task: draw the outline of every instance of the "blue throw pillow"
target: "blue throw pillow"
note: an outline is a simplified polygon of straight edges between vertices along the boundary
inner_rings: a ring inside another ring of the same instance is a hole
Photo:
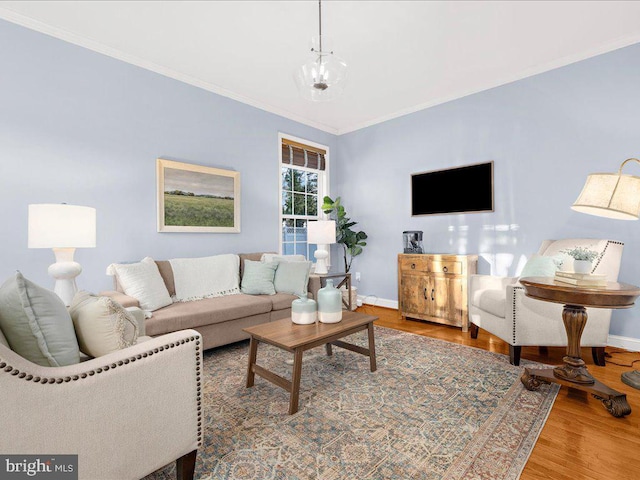
[[[553,256],[548,256],[534,255],[527,261],[519,277],[554,277],[555,273],[562,264],[562,261]]]
[[[281,262],[277,263],[277,268],[274,280],[274,284],[276,292],[281,293],[287,293],[299,296],[305,296],[307,293],[307,289],[311,264],[309,261],[295,261],[293,262]]]
[[[258,261],[253,261],[245,259],[244,264],[243,276],[241,284],[241,289],[242,293],[253,295],[267,294],[268,295],[274,295],[276,292],[274,285],[274,278],[278,264],[276,263],[265,263]]]

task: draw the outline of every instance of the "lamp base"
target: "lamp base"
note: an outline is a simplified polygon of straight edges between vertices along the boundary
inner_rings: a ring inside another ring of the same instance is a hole
[[[53,250],[56,257],[56,263],[49,266],[48,273],[56,280],[54,288],[54,292],[59,296],[66,306],[70,306],[74,297],[78,290],[75,279],[82,271],[81,265],[73,260],[75,248],[54,248]]]
[[[319,248],[314,252],[314,256],[316,259],[316,265],[314,271],[315,274],[327,274],[328,270],[326,260],[328,257],[329,253],[325,250]]]
[[[621,378],[622,382],[636,389],[640,389],[640,371],[634,370],[635,371],[626,372],[621,374]]]

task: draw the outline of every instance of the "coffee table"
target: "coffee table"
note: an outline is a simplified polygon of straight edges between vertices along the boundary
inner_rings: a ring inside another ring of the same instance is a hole
[[[242,329],[250,335],[250,348],[247,373],[246,388],[253,387],[256,374],[290,392],[289,414],[295,414],[298,410],[300,381],[301,377],[303,352],[324,344],[326,348],[327,355],[332,355],[332,345],[356,352],[369,357],[371,373],[377,370],[376,361],[373,323],[378,317],[356,312],[348,311],[343,311],[342,321],[333,324],[319,323],[308,325],[296,325],[289,318]],[[295,354],[291,381],[264,368],[256,363],[258,345],[261,341]],[[342,341],[340,339],[363,330],[368,330],[368,349]]]

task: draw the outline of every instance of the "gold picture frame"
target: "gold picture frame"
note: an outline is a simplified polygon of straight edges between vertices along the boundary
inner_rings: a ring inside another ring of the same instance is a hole
[[[240,173],[236,171],[226,170],[174,161],[158,158],[156,163],[157,179],[157,232],[236,233],[240,233]]]

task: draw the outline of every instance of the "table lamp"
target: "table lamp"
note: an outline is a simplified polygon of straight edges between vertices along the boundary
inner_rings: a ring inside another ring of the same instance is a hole
[[[635,162],[640,164],[640,160],[633,158],[629,158],[622,163],[617,173],[598,173],[588,175],[587,179],[581,193],[571,208],[578,212],[610,218],[626,220],[637,220],[640,216],[640,177],[622,174],[623,167],[629,162]],[[621,379],[625,384],[640,390],[640,371],[635,370],[621,374]]]
[[[82,271],[81,265],[73,260],[75,248],[91,248],[96,246],[96,210],[90,207],[61,204],[33,204],[28,206],[28,248],[52,248],[55,254],[56,262],[48,267],[48,273],[56,280],[54,291],[63,301],[68,307],[77,291],[76,278]]]
[[[307,224],[307,239],[308,243],[317,244],[318,247],[314,254],[316,261],[316,265],[314,273],[319,274],[326,274],[328,271],[326,260],[329,254],[327,250],[323,247],[327,245],[336,243],[336,225],[334,220],[320,220],[316,221],[309,221]]]

